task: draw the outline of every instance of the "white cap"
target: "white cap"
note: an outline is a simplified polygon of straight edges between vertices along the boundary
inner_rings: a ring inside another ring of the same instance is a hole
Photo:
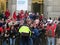
[[[49,19],[47,21],[48,23],[52,23],[54,21]]]

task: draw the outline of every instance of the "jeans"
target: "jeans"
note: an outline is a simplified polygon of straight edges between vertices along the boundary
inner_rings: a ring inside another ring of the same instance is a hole
[[[11,38],[10,39],[10,45],[15,45],[15,39]]]
[[[21,38],[20,41],[20,45],[33,45],[33,41],[32,38]]]
[[[52,45],[50,44],[55,45],[55,38],[53,37],[49,37],[47,38],[48,44],[48,45]]]
[[[2,44],[3,45],[7,45],[6,40],[4,40]]]
[[[33,39],[31,38],[29,38],[28,43],[29,41],[29,45],[33,45]]]
[[[9,45],[9,39],[3,39],[2,44],[3,45],[7,45],[8,44]],[[7,44],[7,42],[8,42],[8,43]]]

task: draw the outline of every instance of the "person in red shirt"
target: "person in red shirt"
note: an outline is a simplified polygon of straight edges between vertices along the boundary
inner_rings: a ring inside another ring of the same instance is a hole
[[[25,14],[25,18],[29,17],[28,16],[28,12],[26,10]]]
[[[4,32],[3,31],[3,27],[0,26],[0,38],[2,38]]]
[[[5,11],[5,16],[7,19],[10,15],[10,13],[8,9]]]
[[[0,27],[0,33],[3,33],[3,29],[4,28]]]
[[[43,14],[41,14],[40,17],[40,22],[43,18]]]
[[[50,45],[52,41],[52,44],[53,45],[55,45],[55,34],[56,24],[53,24],[51,21],[47,26],[46,31],[47,35],[48,45]],[[51,36],[50,38],[48,31],[51,30]]]
[[[19,18],[20,16],[20,20],[24,19],[25,18],[24,11],[22,9],[20,12]]]

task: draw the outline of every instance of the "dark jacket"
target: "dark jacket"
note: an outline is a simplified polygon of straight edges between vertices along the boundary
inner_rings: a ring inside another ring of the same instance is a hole
[[[15,38],[16,37],[16,30],[10,30],[10,34],[9,32],[11,38]],[[13,37],[14,35],[15,37]]]
[[[33,33],[33,38],[37,38],[39,35],[39,29],[35,28],[33,29],[34,35]]]
[[[56,33],[59,38],[60,36],[60,21],[57,25],[56,30],[55,34]]]

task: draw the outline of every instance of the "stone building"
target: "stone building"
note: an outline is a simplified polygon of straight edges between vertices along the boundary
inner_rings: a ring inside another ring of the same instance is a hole
[[[0,0],[0,11],[4,10],[5,12],[6,8],[6,2],[8,1],[4,0]]]
[[[60,0],[44,0],[44,14],[45,16],[55,18],[60,16]]]
[[[44,16],[49,17],[53,17],[51,18],[55,17],[59,17],[60,15],[60,0],[28,0],[28,11],[39,12],[41,15],[43,12]],[[16,11],[16,5],[17,7],[16,3],[17,5],[17,0],[0,0],[0,9],[1,7],[1,2],[5,3],[4,4],[4,12],[6,9],[7,8],[10,10],[11,16],[13,12]]]

